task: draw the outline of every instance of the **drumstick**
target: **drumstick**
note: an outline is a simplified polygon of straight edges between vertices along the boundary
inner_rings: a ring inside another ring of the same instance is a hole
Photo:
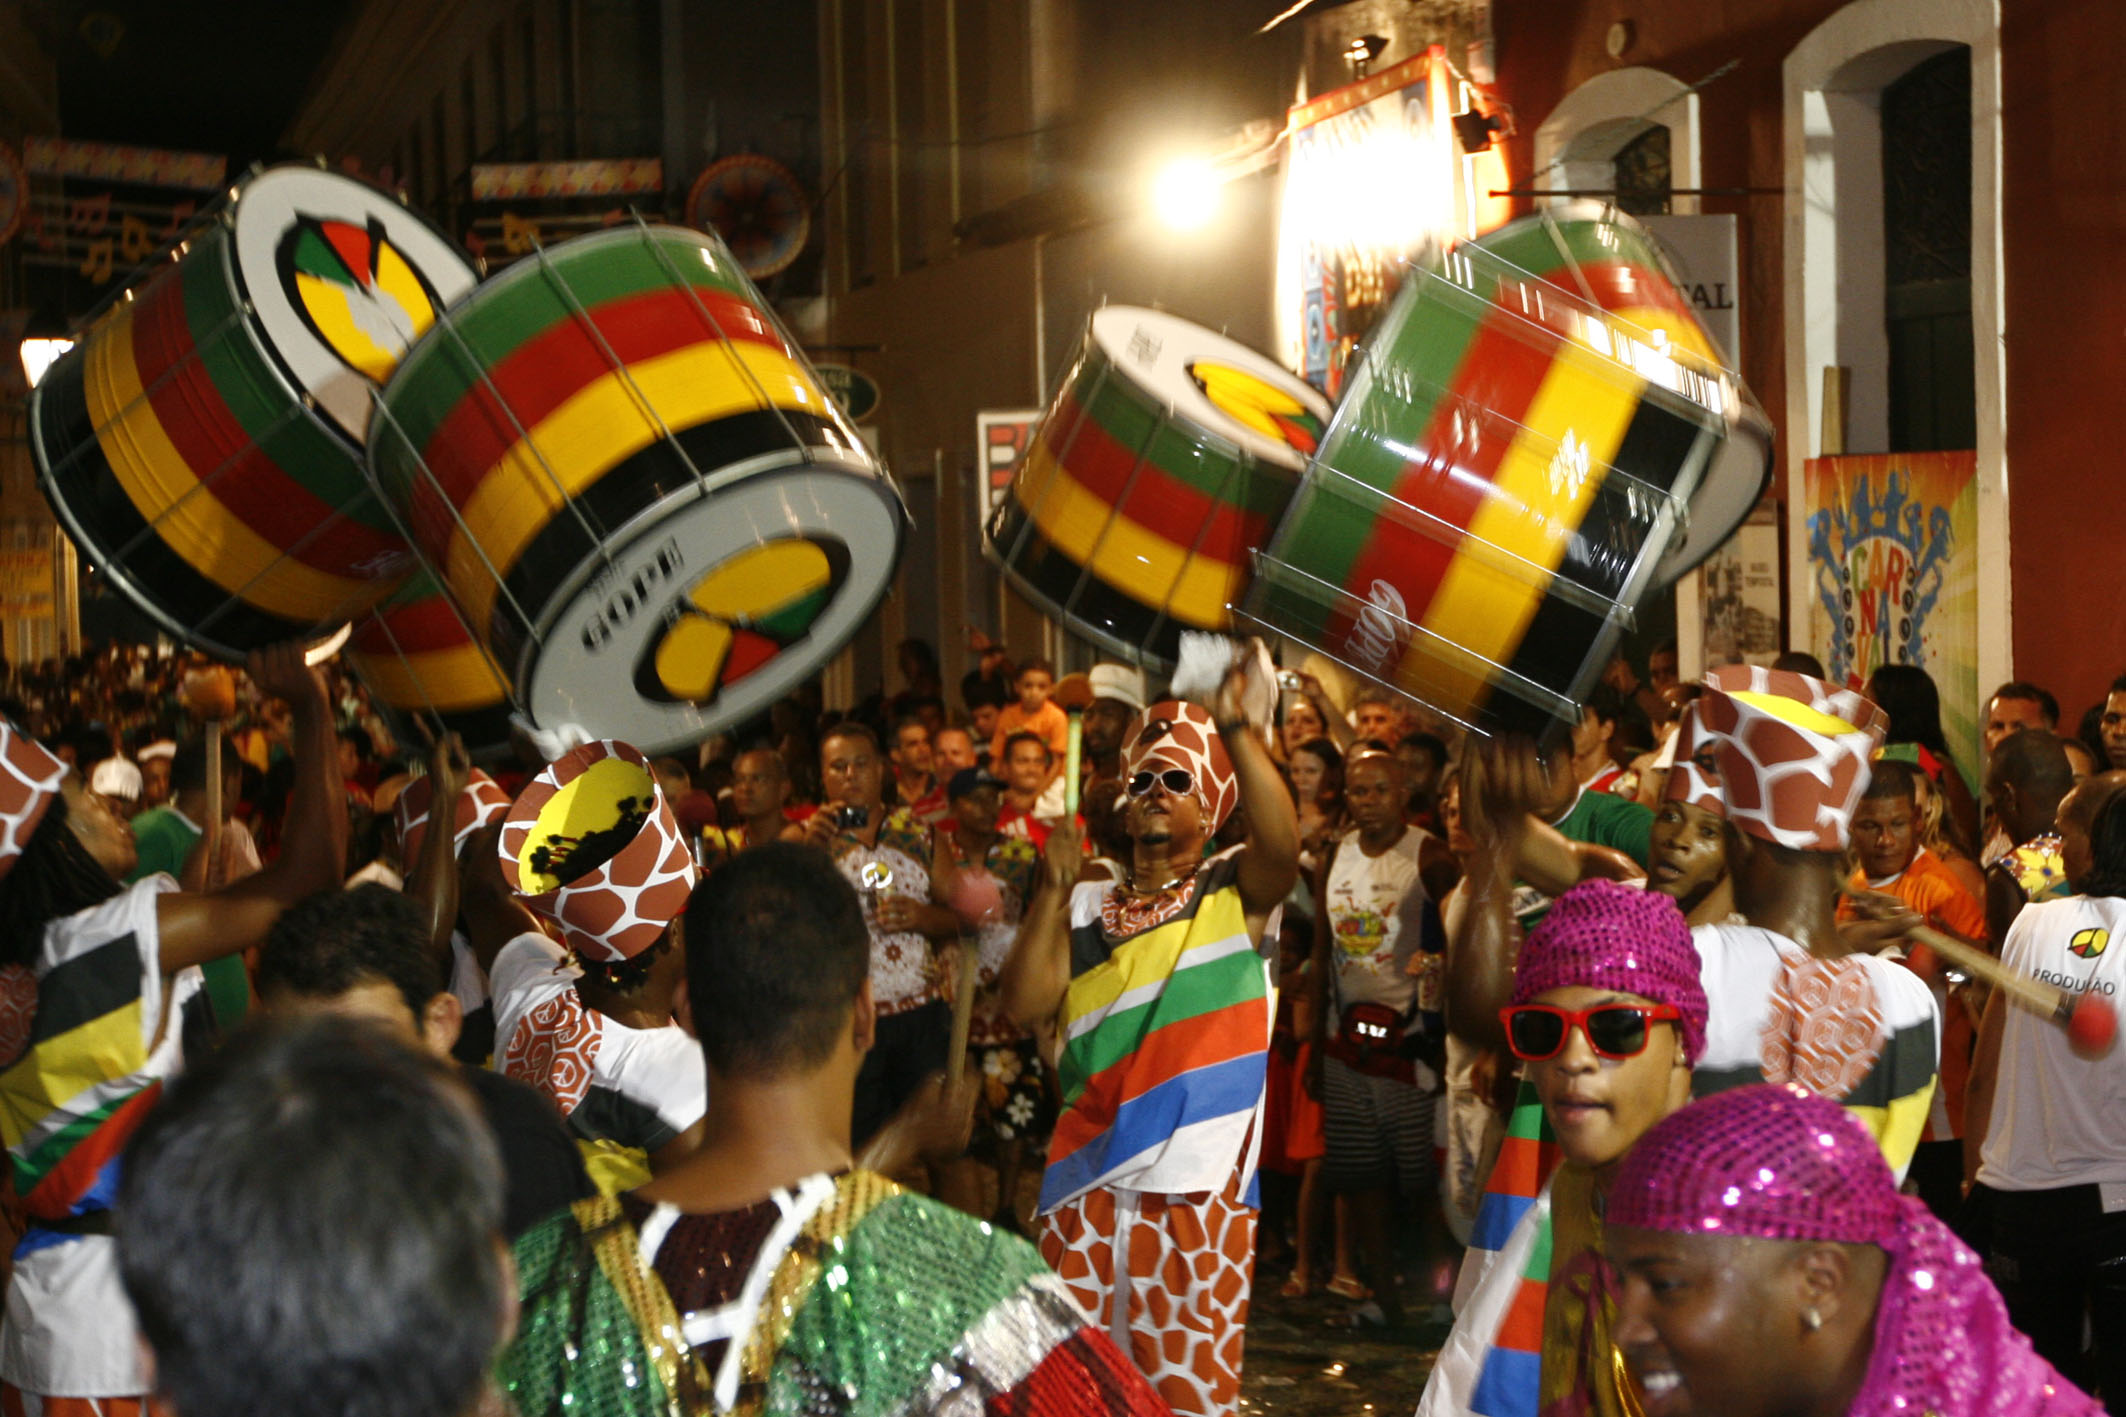
[[[960,944],[958,973],[954,998],[950,1048],[947,1071],[948,1082],[957,1083],[965,1069],[967,1045],[971,1027],[971,1016],[976,994],[979,960],[979,953],[974,941],[963,935]]]
[[[2077,995],[2019,973],[1986,952],[1924,925],[1908,930],[1906,935],[1930,948],[1963,972],[1983,979],[2002,990],[2012,1001],[2063,1028],[2075,1053],[2088,1058],[2102,1057],[2112,1049],[2118,1027],[2116,1010],[2108,1000],[2089,991]]]
[[[1068,721],[1065,772],[1065,818],[1075,818],[1079,809],[1083,713],[1095,697],[1088,674],[1075,673],[1065,677],[1055,685],[1050,697],[1067,711]]]
[[[202,890],[214,890],[218,884],[218,858],[224,811],[222,770],[223,726],[221,718],[207,720],[204,726],[204,750],[207,778],[205,786],[206,798],[206,820],[203,826],[203,845],[206,865],[202,883]]]
[[[946,902],[959,919],[959,968],[955,988],[950,1052],[948,1056],[948,1078],[956,1082],[964,1069],[967,1040],[970,1032],[972,1010],[978,987],[980,950],[978,933],[983,922],[997,918],[1002,909],[1002,898],[994,878],[985,873],[956,869],[951,872],[946,890]]]

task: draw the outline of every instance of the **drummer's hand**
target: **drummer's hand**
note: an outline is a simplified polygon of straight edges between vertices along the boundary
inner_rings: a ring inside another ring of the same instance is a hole
[[[457,733],[447,733],[431,745],[428,755],[428,772],[432,781],[430,803],[446,802],[454,804],[468,783],[472,768],[461,738]]]
[[[247,662],[247,672],[254,683],[265,693],[285,700],[299,711],[304,708],[315,709],[328,706],[327,689],[322,675],[305,662],[306,646],[300,642],[288,641],[252,651]]]
[[[1227,670],[1209,705],[1215,724],[1231,724],[1249,722],[1244,699],[1244,692],[1248,682],[1245,657],[1237,657]]]
[[[1073,822],[1061,822],[1051,833],[1043,850],[1046,881],[1051,888],[1068,891],[1076,882],[1083,863],[1082,841],[1079,831]]]
[[[1533,741],[1521,735],[1504,734],[1482,739],[1472,736],[1467,742],[1463,781],[1463,819],[1472,834],[1495,841],[1513,839],[1525,828],[1526,819],[1549,801],[1550,779]]]

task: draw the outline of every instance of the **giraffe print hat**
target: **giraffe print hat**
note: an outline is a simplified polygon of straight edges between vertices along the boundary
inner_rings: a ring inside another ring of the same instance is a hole
[[[1806,675],[1746,665],[1716,669],[1707,675],[1708,691],[1693,706],[1699,731],[1714,738],[1718,780],[1729,820],[1739,829],[1776,844],[1798,850],[1836,852],[1847,846],[1851,816],[1868,781],[1870,757],[1886,735],[1887,715],[1858,691],[1838,688]],[[1681,745],[1672,784],[1684,777]]]
[[[456,804],[453,825],[453,850],[458,852],[473,833],[505,814],[511,804],[507,793],[486,773],[476,768],[471,771]],[[410,782],[397,798],[395,813],[401,841],[401,858],[409,870],[417,861],[429,822],[433,780],[425,775]]]
[[[1686,706],[1668,749],[1672,757],[1664,792],[1664,801],[1678,801],[1724,817],[1727,809],[1721,782],[1719,764],[1720,738],[1706,727],[1703,718],[1703,707],[1710,695],[1702,695]]]
[[[1238,779],[1210,712],[1198,705],[1182,700],[1169,699],[1149,704],[1131,724],[1124,738],[1124,780],[1142,770],[1174,766],[1188,770],[1195,779],[1197,797],[1204,807],[1204,836],[1215,834],[1239,803]]]
[[[0,877],[12,868],[38,827],[70,768],[6,719],[0,717]]]
[[[503,878],[531,910],[560,927],[564,942],[587,961],[610,963],[630,959],[657,942],[685,907],[697,874],[692,853],[643,753],[627,743],[601,739],[578,747],[544,768],[509,806],[498,845]]]

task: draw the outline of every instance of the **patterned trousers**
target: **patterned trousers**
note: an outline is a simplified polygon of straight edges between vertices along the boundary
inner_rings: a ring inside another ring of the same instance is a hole
[[[1044,1259],[1061,1276],[1090,1325],[1107,1334],[1135,1362],[1160,1395],[1180,1417],[1220,1417],[1237,1411],[1243,1343],[1250,1293],[1258,1211],[1243,1203],[1238,1168],[1222,1192],[1163,1194],[1097,1188],[1043,1216],[1038,1246]]]

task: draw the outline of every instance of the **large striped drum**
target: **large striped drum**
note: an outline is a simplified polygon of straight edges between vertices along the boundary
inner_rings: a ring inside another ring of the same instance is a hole
[[[360,457],[375,389],[446,304],[472,289],[476,273],[443,236],[397,202],[358,182],[309,167],[282,167],[245,181],[170,267],[116,305],[40,383],[32,398],[31,436],[43,491],[83,555],[174,637],[229,658],[274,640],[325,633],[377,601],[412,568],[413,558],[365,480]]]
[[[523,259],[448,312],[388,383],[371,444],[371,472],[480,643],[511,682],[514,704],[539,729],[570,725],[663,752],[762,710],[837,651],[879,601],[894,571],[906,517],[899,494],[716,238],[677,228],[635,225],[581,237]]]
[[[1328,418],[1328,407],[1311,388],[1256,352],[1202,327],[1156,310],[1112,305],[1092,315],[1083,351],[1036,429],[1028,453],[987,526],[987,552],[1024,594],[1110,649],[1138,661],[1171,661],[1182,630],[1223,630],[1247,580],[1250,554],[1268,539]]]
[[[422,567],[386,600],[355,624],[344,648],[347,662],[380,701],[399,716],[426,718],[433,732],[458,732],[472,753],[492,752],[508,745],[511,733],[509,688],[483,646],[474,639],[455,606],[429,571]]]
[[[1722,365],[1644,229],[1629,218],[1588,202],[1517,222],[1418,263],[1366,347],[1316,459],[1260,564],[1244,614],[1477,729],[1543,733],[1577,713],[1646,594],[1713,552],[1750,510],[1770,476],[1770,427],[1748,392]]]

